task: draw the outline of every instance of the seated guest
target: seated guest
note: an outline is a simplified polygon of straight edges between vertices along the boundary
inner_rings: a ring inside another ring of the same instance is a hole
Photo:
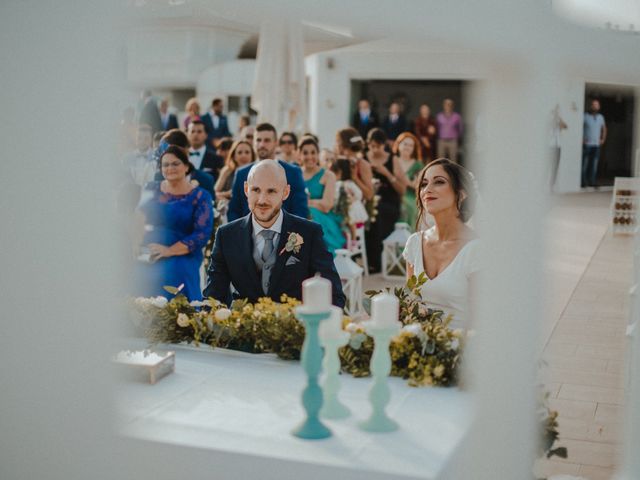
[[[205,190],[188,182],[188,175],[193,168],[184,149],[174,145],[167,147],[160,159],[161,171],[163,180],[148,186],[142,196],[138,209],[142,216],[141,220],[144,224],[144,236],[141,243],[142,249],[149,256],[136,264],[136,284],[139,295],[150,296],[169,296],[163,287],[184,285],[182,292],[190,301],[201,299],[200,277],[199,271],[203,258],[203,249],[211,235],[213,223],[213,211],[211,195]]]
[[[285,170],[291,193],[284,202],[283,207],[288,213],[304,218],[309,218],[308,200],[305,190],[306,188],[301,170],[297,165],[289,164],[281,160],[277,160]],[[246,196],[243,194],[245,181],[252,165],[247,165],[236,170],[232,190],[232,195],[229,205],[227,216],[230,221],[246,216],[249,212]],[[266,159],[274,159],[277,139],[277,132],[274,126],[265,122],[257,126],[254,141],[255,150],[259,161]]]
[[[223,137],[216,142],[216,154],[219,158],[220,165],[224,166],[230,150],[234,142],[234,140],[230,137]]]
[[[278,158],[288,163],[294,163],[300,165],[299,160],[296,149],[298,141],[296,135],[292,132],[283,132],[280,137],[279,142],[279,153]]]
[[[206,145],[207,135],[205,126],[203,122],[199,120],[195,120],[189,123],[187,131],[187,136],[190,144],[189,151],[189,158],[195,169],[204,171],[211,175],[215,181],[218,178],[219,172],[223,165],[223,160],[212,152],[207,150]]]
[[[434,218],[434,227],[424,230],[418,231],[409,237],[403,255],[407,263],[407,278],[413,275],[427,274],[428,280],[421,288],[422,298],[428,301],[430,308],[442,310],[447,314],[453,314],[452,328],[469,328],[469,293],[473,291],[475,280],[480,269],[480,243],[476,234],[467,224],[473,213],[476,197],[474,182],[470,172],[452,161],[442,158],[429,163],[417,176],[418,213],[418,224],[420,217],[428,213]]]
[[[161,140],[160,145],[156,151],[155,157],[159,159],[169,145],[175,145],[185,150],[187,154],[190,145],[187,135],[182,131],[178,129],[174,129],[165,133]],[[195,169],[191,169],[188,180],[193,184],[201,187],[208,191],[213,199],[214,196],[214,181],[212,175],[202,170]],[[161,180],[161,172],[156,173],[156,180]]]
[[[277,302],[283,294],[300,300],[302,296],[302,282],[318,273],[332,282],[332,302],[342,308],[345,302],[340,279],[336,271],[332,257],[325,245],[320,225],[287,213],[282,207],[290,192],[285,170],[281,162],[273,160],[263,160],[253,164],[244,183],[244,193],[248,200],[250,214],[220,227],[217,232],[208,273],[208,282],[204,292],[204,297],[212,297],[227,304],[236,298],[245,298],[254,303],[261,297],[269,297]],[[231,296],[231,284],[237,292]]]
[[[225,165],[220,172],[218,179],[214,187],[216,203],[218,210],[226,216],[228,203],[231,198],[233,181],[235,172],[239,167],[255,162],[256,155],[250,142],[243,140],[234,142],[227,156]]]
[[[320,168],[319,163],[319,146],[312,137],[303,137],[299,143],[298,147],[300,162],[303,166],[303,175],[309,196],[309,202],[310,218],[322,226],[325,243],[330,252],[334,255],[336,249],[344,248],[345,238],[342,229],[343,218],[334,211],[335,197],[335,187],[336,179],[332,170]]]

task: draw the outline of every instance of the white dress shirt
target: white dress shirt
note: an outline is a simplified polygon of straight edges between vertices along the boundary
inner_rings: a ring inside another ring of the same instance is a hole
[[[123,163],[129,172],[134,183],[143,187],[148,182],[153,181],[157,169],[157,165],[155,161],[152,157],[152,149],[142,152],[138,150],[124,154]]]
[[[276,232],[273,238],[274,249],[277,249],[281,232],[283,220],[283,213],[281,209],[274,224],[270,228],[266,229],[259,224],[256,220],[252,213],[253,237],[254,245],[255,245],[259,253],[262,254],[264,248],[265,242],[265,238],[258,234],[263,230],[271,230]]]
[[[193,164],[195,169],[200,169],[206,149],[206,145],[204,145],[199,149],[195,149],[191,148],[189,149],[189,153],[194,152],[199,152],[199,155],[189,155],[189,159],[192,164]]]

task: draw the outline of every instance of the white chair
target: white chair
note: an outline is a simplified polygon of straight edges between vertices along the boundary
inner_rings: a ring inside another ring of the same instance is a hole
[[[365,276],[369,275],[368,263],[365,240],[365,228],[364,224],[362,224],[356,228],[356,238],[352,240],[350,231],[346,229],[345,234],[347,241],[347,249],[349,250],[351,259],[357,256],[361,257],[363,267]]]

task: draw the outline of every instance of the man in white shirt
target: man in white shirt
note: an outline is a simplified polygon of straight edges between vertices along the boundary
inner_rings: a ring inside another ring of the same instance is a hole
[[[207,135],[205,124],[199,120],[195,120],[189,123],[187,131],[187,136],[190,144],[189,153],[189,159],[195,168],[206,172],[210,174],[214,177],[214,182],[216,181],[220,170],[224,164],[224,160],[207,149],[206,143]]]

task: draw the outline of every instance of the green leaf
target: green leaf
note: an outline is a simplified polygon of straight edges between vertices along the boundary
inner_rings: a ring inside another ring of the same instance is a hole
[[[568,451],[566,447],[559,447],[557,448],[549,451],[547,455],[547,458],[551,458],[553,456],[558,456],[558,457],[566,459],[568,456]]]
[[[170,293],[174,295],[177,295],[179,292],[178,288],[171,286],[163,286],[163,289]]]

